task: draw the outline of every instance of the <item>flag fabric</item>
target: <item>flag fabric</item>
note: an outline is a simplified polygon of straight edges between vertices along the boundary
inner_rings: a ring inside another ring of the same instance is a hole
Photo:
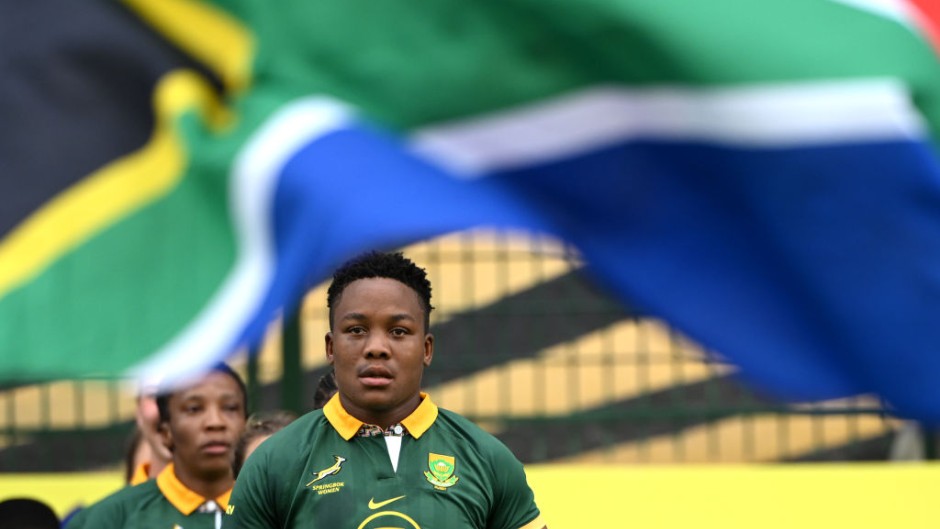
[[[937,53],[937,8],[927,1],[809,0],[683,2],[679,0],[554,0],[471,3],[448,0],[366,2],[285,0],[271,5],[245,0],[127,0],[123,5],[95,3],[110,32],[56,32],[45,53],[64,58],[63,70],[82,82],[121,76],[126,63],[141,80],[131,87],[153,95],[152,111],[134,111],[153,123],[145,141],[109,142],[97,166],[90,146],[59,160],[68,170],[0,216],[0,332],[0,373],[11,379],[123,373],[178,375],[210,364],[259,337],[267,323],[342,260],[369,247],[390,247],[477,225],[517,227],[556,234],[580,249],[593,275],[620,297],[666,320],[735,363],[752,383],[782,398],[806,400],[876,392],[907,416],[940,422],[940,328],[932,323],[940,305],[940,64]],[[64,94],[51,89],[38,51],[15,53],[22,86],[11,97],[37,104]],[[18,195],[38,166],[4,170],[4,197]],[[47,138],[39,133],[14,151],[7,126],[2,147],[32,158]],[[64,120],[89,108],[81,101],[50,119]],[[77,40],[78,51],[62,43],[60,33]],[[114,47],[109,39],[134,41],[136,47]],[[91,90],[106,108],[108,90]],[[141,62],[158,49],[162,62]]]

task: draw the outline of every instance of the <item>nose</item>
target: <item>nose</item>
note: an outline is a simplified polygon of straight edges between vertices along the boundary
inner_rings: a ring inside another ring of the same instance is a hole
[[[378,332],[368,334],[370,335],[365,345],[364,353],[366,357],[371,359],[380,358],[385,359],[389,358],[391,354],[388,337],[384,333]]]
[[[226,429],[226,423],[222,408],[219,406],[208,406],[205,418],[205,425],[207,429]]]

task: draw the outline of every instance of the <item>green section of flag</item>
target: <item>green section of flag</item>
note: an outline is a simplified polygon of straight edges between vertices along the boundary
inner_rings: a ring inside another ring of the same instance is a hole
[[[437,121],[461,118],[528,102],[589,85],[612,83],[636,86],[674,84],[701,87],[867,77],[895,77],[908,81],[917,104],[934,125],[940,123],[940,81],[936,55],[916,32],[890,19],[830,0],[787,0],[783,1],[719,0],[692,3],[686,0],[536,0],[468,3],[461,0],[393,0],[377,3],[365,0],[286,0],[275,7],[246,0],[217,0],[217,4],[238,16],[259,36],[255,65],[256,89],[275,85],[286,98],[322,92],[359,105],[367,115],[389,125],[406,129]]]

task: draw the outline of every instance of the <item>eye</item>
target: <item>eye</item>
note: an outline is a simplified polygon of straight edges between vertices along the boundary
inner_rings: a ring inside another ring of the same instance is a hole
[[[366,329],[364,327],[360,326],[352,326],[346,330],[347,333],[355,335],[361,335],[366,333]]]
[[[391,334],[394,336],[398,337],[402,337],[407,335],[410,334],[410,330],[403,328],[400,327],[392,329]]]

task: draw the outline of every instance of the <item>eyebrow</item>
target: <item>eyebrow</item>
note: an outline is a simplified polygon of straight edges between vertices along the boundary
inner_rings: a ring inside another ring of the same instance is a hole
[[[364,314],[356,312],[351,312],[342,316],[338,321],[362,321],[368,319]],[[405,313],[400,313],[391,316],[391,320],[395,322],[400,321],[406,320],[411,321],[419,321],[409,314]]]
[[[195,400],[199,401],[212,400],[210,397],[203,393],[193,393],[186,395],[179,395],[178,400],[182,403]],[[219,395],[219,400],[236,399],[242,400],[238,392],[227,392]]]

